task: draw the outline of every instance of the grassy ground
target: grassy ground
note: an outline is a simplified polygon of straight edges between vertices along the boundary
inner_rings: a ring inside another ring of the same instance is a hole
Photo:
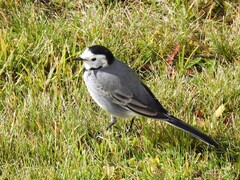
[[[172,0],[166,1],[115,1],[111,4],[107,1],[55,1],[48,3],[44,1],[0,1],[0,169],[0,179],[151,179],[195,179],[239,179],[240,105],[240,10],[237,1],[201,1],[197,0],[192,2]],[[103,132],[109,121],[109,115],[99,108],[91,99],[82,80],[82,68],[80,64],[68,61],[71,57],[75,57],[87,47],[94,44],[101,44],[110,48],[117,57],[135,69],[165,107],[176,116],[212,136],[222,145],[218,151],[185,133],[161,122],[140,117],[136,122],[130,135],[124,135],[124,129],[129,120],[119,120],[116,128],[103,134],[104,140],[96,140],[90,136],[94,136],[99,132]]]

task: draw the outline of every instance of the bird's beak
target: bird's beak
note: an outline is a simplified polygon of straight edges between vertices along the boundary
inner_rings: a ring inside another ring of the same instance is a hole
[[[78,61],[84,61],[84,59],[80,57],[76,57],[78,58],[74,58],[71,60]]]

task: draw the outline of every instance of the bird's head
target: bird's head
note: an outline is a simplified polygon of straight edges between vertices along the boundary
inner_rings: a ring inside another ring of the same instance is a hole
[[[112,64],[114,60],[114,57],[111,51],[107,48],[103,46],[99,45],[96,45],[89,47],[78,57],[73,59],[74,60],[78,60],[83,61],[84,68],[87,70],[95,69],[99,69],[105,67],[106,67]]]

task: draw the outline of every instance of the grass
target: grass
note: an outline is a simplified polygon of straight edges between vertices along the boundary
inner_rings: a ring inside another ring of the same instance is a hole
[[[239,157],[240,95],[240,45],[239,32],[240,23],[239,4],[235,1],[192,1],[142,1],[58,1],[14,1],[0,1],[0,23],[2,27],[0,31],[0,179],[147,179],[239,179],[240,161]],[[210,135],[220,143],[222,149],[216,150],[183,132],[161,122],[140,117],[136,122],[130,135],[124,135],[124,129],[129,120],[119,120],[117,127],[108,132],[103,131],[109,122],[109,115],[98,107],[91,99],[82,80],[82,68],[80,64],[68,61],[72,57],[77,57],[88,45],[101,44],[107,46],[119,58],[136,70],[145,83],[149,86],[161,102],[171,113]],[[97,140],[91,137],[99,132],[103,132],[104,140]],[[225,107],[222,112],[220,107]]]

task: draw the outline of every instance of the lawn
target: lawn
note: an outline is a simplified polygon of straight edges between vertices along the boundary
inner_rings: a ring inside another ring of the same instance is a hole
[[[0,160],[0,179],[240,179],[240,173],[240,66],[240,6],[238,1],[206,1],[196,0],[191,2],[174,0],[111,1],[105,0],[90,1],[46,0],[33,1],[25,0],[12,0],[10,1],[0,1]],[[126,63],[136,71],[144,83],[148,85],[159,100],[172,114],[213,137],[220,145],[219,149],[211,147],[197,139],[161,121],[140,117],[136,119],[131,133],[125,135],[125,129],[131,119],[120,119],[113,129],[105,131],[110,119],[109,115],[95,104],[91,98],[82,79],[82,63],[71,62],[71,58],[79,56],[85,48],[95,44],[100,44],[109,48],[117,58]],[[102,139],[95,138],[100,131]]]

